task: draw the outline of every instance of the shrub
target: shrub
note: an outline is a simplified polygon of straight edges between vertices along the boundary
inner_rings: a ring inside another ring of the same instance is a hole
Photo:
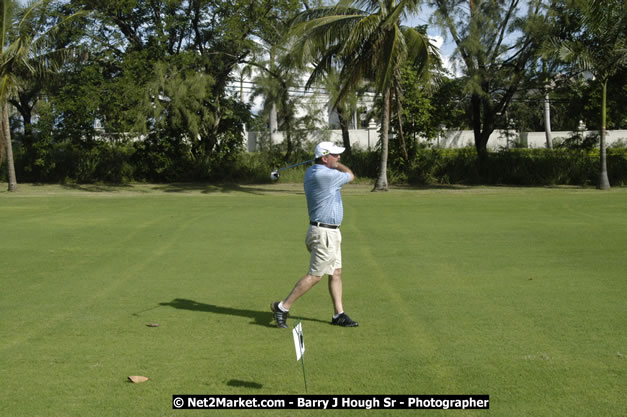
[[[271,171],[290,164],[311,159],[311,152],[301,149],[294,151],[286,163],[284,154],[279,147],[263,152],[252,153],[229,150],[195,158],[186,144],[149,138],[144,141],[131,142],[115,141],[64,142],[49,144],[45,152],[50,163],[38,171],[31,169],[32,159],[17,142],[14,150],[18,180],[37,182],[95,182],[124,183],[132,181],[177,182],[201,181],[243,183],[270,183],[269,175]],[[388,178],[390,183],[417,185],[441,184],[546,186],[551,185],[597,185],[599,172],[599,151],[583,149],[511,149],[488,153],[486,158],[480,159],[473,147],[458,149],[419,149],[408,164],[389,164]],[[359,178],[374,180],[378,174],[379,152],[354,149],[351,155],[344,155],[342,160]],[[627,186],[627,149],[623,147],[607,149],[608,177],[612,186]],[[301,182],[307,165],[303,166],[281,172],[282,181]],[[5,165],[0,177],[6,179]]]
[[[592,151],[571,149],[512,149],[489,153],[485,159],[480,161],[474,149],[466,148],[463,149],[431,149],[420,151],[410,165],[407,174],[408,184],[417,185],[450,183],[463,184],[483,184],[494,185],[501,184],[526,186],[565,185],[594,185],[598,182],[599,168],[599,150]],[[623,149],[607,149],[608,176],[612,185],[621,186],[627,184],[627,151]]]

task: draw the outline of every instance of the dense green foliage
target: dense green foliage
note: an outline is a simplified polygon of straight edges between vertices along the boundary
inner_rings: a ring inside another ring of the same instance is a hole
[[[223,170],[242,149],[244,124],[251,120],[250,105],[234,97],[229,90],[229,84],[240,65],[249,62],[257,63],[260,47],[257,40],[270,38],[275,30],[276,18],[298,11],[302,3],[292,0],[217,2],[196,1],[74,0],[70,2],[51,1],[48,18],[71,15],[77,10],[85,11],[71,26],[63,28],[56,47],[75,48],[77,59],[67,62],[55,76],[37,84],[22,79],[16,84],[24,91],[29,87],[29,97],[15,105],[19,113],[12,122],[16,129],[24,128],[18,139],[24,181],[58,181],[69,177],[81,181],[118,180],[139,177],[162,181],[172,178],[196,178],[198,169],[203,171],[200,177],[214,177],[213,172]],[[132,155],[132,162],[125,159],[113,163],[121,155]],[[129,138],[140,139],[141,143],[129,144]],[[98,170],[102,164],[118,168]],[[49,25],[37,30],[44,32]]]
[[[68,183],[186,182],[226,182],[257,183],[269,182],[269,172],[285,165],[284,154],[278,149],[260,153],[237,152],[218,159],[196,159],[184,143],[178,148],[164,148],[164,142],[142,141],[95,141],[84,147],[65,142],[53,146],[47,157],[55,163],[46,164],[45,181]],[[412,152],[409,163],[397,153],[393,153],[389,175],[393,184],[429,185],[434,184],[502,184],[532,186],[537,185],[595,185],[598,174],[599,150],[562,148],[550,149],[512,149],[488,153],[488,158],[480,163],[475,150],[471,148],[455,149],[416,148]],[[376,179],[379,154],[375,151],[354,150],[350,156],[345,156],[343,160],[363,181]],[[608,174],[612,185],[627,186],[627,148],[609,148],[608,153]],[[28,168],[26,149],[19,146],[16,150],[16,170],[24,182],[41,182],[41,177]],[[305,167],[286,171],[281,181],[301,182]],[[293,154],[294,160],[310,160],[310,153],[298,151]],[[0,178],[5,180],[4,172]]]
[[[457,149],[455,150],[426,150],[420,153],[404,178],[411,184],[489,184],[496,185],[501,184],[531,186],[560,185],[579,185],[592,186],[596,185],[598,178],[599,150],[591,151],[563,149],[514,149],[488,153],[487,158],[480,163],[475,152],[469,149]],[[627,149],[613,149],[608,151],[608,174],[613,185],[620,186],[627,185]]]

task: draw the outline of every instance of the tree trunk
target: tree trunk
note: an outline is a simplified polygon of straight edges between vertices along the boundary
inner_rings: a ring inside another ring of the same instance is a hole
[[[602,109],[601,113],[602,119],[600,137],[600,171],[598,188],[602,190],[610,189],[610,185],[607,171],[606,150],[606,107],[607,85],[607,79],[603,81],[602,87]]]
[[[546,146],[549,150],[553,148],[552,143],[551,118],[550,117],[551,114],[550,109],[550,100],[548,88],[545,93],[544,104],[544,122],[546,142]]]
[[[285,140],[287,147],[285,156],[284,160],[287,162],[291,161],[291,155],[294,149],[294,145],[292,139],[292,134],[295,127],[294,124],[294,120],[293,107],[289,105],[289,96],[288,87],[285,81],[282,80],[281,82],[283,94],[282,93],[281,101],[283,112],[282,122],[279,126],[285,133]]]
[[[483,156],[487,153],[487,141],[482,136],[482,117],[481,99],[477,93],[471,95],[471,108],[472,124],[475,143],[475,147],[478,155]]]
[[[403,131],[402,122],[402,104],[399,98],[396,96],[397,111],[398,123],[399,127],[398,131],[401,148],[405,162],[408,163],[409,161],[409,157]]]
[[[348,126],[348,121],[345,115],[345,110],[339,106],[335,109],[337,110],[338,118],[342,134],[343,146],[345,149],[345,153],[348,157],[352,154],[349,131]]]
[[[6,148],[2,126],[3,124],[1,120],[0,121],[0,167],[1,167],[5,159],[5,146]],[[1,112],[0,110],[0,117],[2,117]]]
[[[291,155],[293,151],[292,131],[291,127],[288,127],[285,131],[284,135],[286,144],[287,144],[286,153],[284,159],[286,163],[292,160],[292,156]]]
[[[381,155],[379,173],[378,178],[372,191],[388,191],[387,168],[389,136],[390,116],[390,90],[388,87],[384,93],[384,101],[382,122],[381,145]]]
[[[6,154],[8,173],[8,191],[13,192],[17,191],[17,184],[14,164],[10,131],[8,108],[8,102],[3,102],[0,110],[1,116],[0,123],[2,127],[2,135],[4,139]]]
[[[277,108],[276,103],[272,102],[271,105],[269,118],[269,122],[270,134],[271,144],[275,144],[275,139],[278,143],[278,141],[275,137],[278,131],[278,125]]]

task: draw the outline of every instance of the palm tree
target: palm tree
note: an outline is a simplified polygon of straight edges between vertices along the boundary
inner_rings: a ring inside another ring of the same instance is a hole
[[[404,17],[418,12],[420,0],[342,0],[335,6],[319,7],[305,11],[295,19],[292,33],[294,37],[294,51],[302,60],[309,59],[313,62],[314,68],[307,85],[323,77],[331,67],[339,67],[341,84],[335,102],[340,102],[349,92],[354,91],[366,80],[374,82],[375,91],[383,100],[381,119],[382,126],[381,137],[381,154],[378,178],[373,191],[384,191],[388,189],[387,169],[391,100],[399,84],[403,63],[412,62],[425,72],[429,67],[429,61],[435,48],[423,34],[416,30],[399,24]]]
[[[25,40],[21,37],[17,37],[13,42],[10,41],[15,35],[17,28],[15,25],[15,16],[19,8],[19,4],[14,0],[3,0],[1,9],[0,56],[0,135],[2,135],[2,142],[6,153],[8,172],[8,191],[17,191],[17,184],[15,172],[9,122],[9,110],[8,101],[11,96],[15,95],[18,81],[14,72],[14,67],[19,63],[25,64],[28,51]]]
[[[22,82],[21,76],[25,73],[36,74],[43,74],[54,69],[71,53],[70,49],[56,49],[49,46],[61,24],[83,13],[79,12],[65,18],[56,24],[40,29],[37,25],[33,26],[33,21],[41,22],[46,19],[37,19],[38,16],[47,17],[50,0],[39,0],[24,8],[20,6],[19,1],[15,0],[2,0],[0,11],[1,26],[0,32],[0,133],[6,152],[8,175],[8,190],[12,192],[17,190],[17,184],[13,156],[11,135],[9,121],[9,100],[18,95]]]
[[[576,10],[581,22],[581,31],[571,39],[555,42],[561,59],[573,63],[581,70],[588,71],[594,75],[596,81],[600,83],[602,88],[600,143],[600,171],[598,189],[609,189],[610,185],[607,173],[606,142],[606,102],[608,81],[619,69],[627,64],[627,12],[624,0],[589,0],[580,2]]]

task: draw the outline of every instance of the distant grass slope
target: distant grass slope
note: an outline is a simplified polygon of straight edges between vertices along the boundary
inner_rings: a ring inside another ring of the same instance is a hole
[[[308,257],[303,243],[307,222],[302,186],[279,183],[267,186],[225,188],[205,185],[39,187],[22,185],[19,194],[0,193],[0,266],[0,368],[3,372],[0,408],[5,416],[312,416],[391,416],[424,415],[488,416],[624,416],[627,361],[625,253],[627,249],[627,189],[605,192],[577,189],[457,188],[429,190],[396,189],[386,193],[369,193],[369,186],[348,186],[344,192],[344,299],[347,312],[361,324],[356,330],[329,326],[331,307],[325,282],[294,304],[288,324],[304,323],[308,394],[490,394],[490,411],[279,410],[251,411],[175,411],[171,406],[172,394],[304,394],[302,371],[296,360],[290,331],[273,328],[268,303],[283,297],[306,270]],[[126,380],[128,375],[146,375],[151,381],[135,385]]]

